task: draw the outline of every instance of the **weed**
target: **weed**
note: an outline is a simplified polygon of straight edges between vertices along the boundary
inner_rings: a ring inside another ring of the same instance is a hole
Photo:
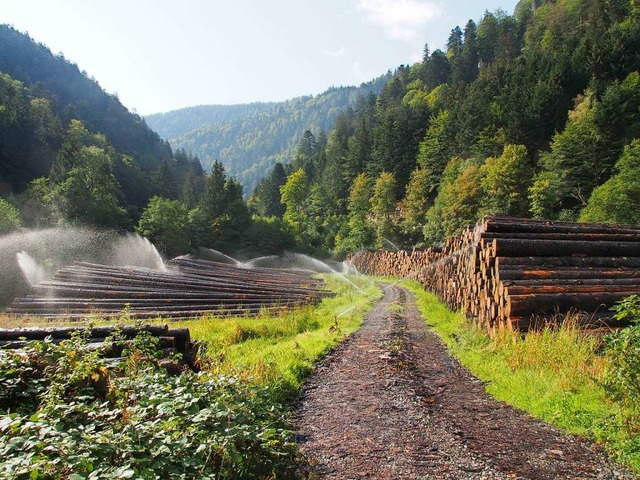
[[[130,358],[145,359],[140,363],[125,362],[111,368],[90,349],[86,348],[87,335],[78,335],[70,340],[55,344],[51,342],[34,343],[21,352],[1,352],[0,379],[2,383],[0,409],[0,477],[9,479],[32,478],[116,478],[175,479],[182,478],[225,479],[277,478],[299,478],[297,449],[285,422],[284,410],[276,404],[265,389],[253,386],[234,377],[187,372],[173,377],[157,365],[145,350],[137,351],[137,345],[148,344],[148,339],[142,338],[131,347]]]
[[[381,292],[369,279],[352,279],[365,291],[365,295],[355,291],[351,286],[327,274],[324,279],[337,296],[325,299],[316,307],[302,307],[288,311],[277,317],[270,315],[251,318],[224,318],[206,317],[181,323],[181,326],[189,328],[194,339],[206,341],[206,360],[212,371],[232,375],[238,375],[251,380],[255,384],[270,387],[272,393],[278,401],[288,401],[296,397],[303,380],[310,371],[315,361],[340,341],[359,327],[365,314],[370,308],[374,300],[380,298]]]
[[[626,409],[626,415],[624,423],[630,435],[640,435],[640,297],[633,295],[620,302],[615,306],[616,318],[621,319],[625,318],[631,321],[633,325],[618,332],[606,336],[606,352],[609,362],[604,377],[604,384],[607,394],[613,399],[624,405]]]

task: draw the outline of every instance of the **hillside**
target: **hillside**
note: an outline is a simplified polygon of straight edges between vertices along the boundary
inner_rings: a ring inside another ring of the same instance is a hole
[[[198,160],[183,154],[174,156],[170,145],[149,128],[143,119],[127,110],[114,95],[106,93],[97,82],[61,55],[55,55],[45,46],[7,25],[0,25],[0,194],[14,197],[14,203],[22,205],[25,223],[47,224],[43,210],[27,211],[25,198],[19,199],[14,195],[26,195],[30,200],[39,195],[39,203],[58,203],[50,210],[64,210],[66,219],[105,226],[131,226],[152,195],[178,196],[189,171],[193,170],[195,177],[202,179],[203,172]],[[96,210],[89,213],[91,200],[88,193],[91,189],[81,178],[92,180],[96,187],[94,199]],[[47,181],[27,192],[31,181],[42,177]],[[108,204],[110,212],[107,219],[96,211]],[[57,193],[49,191],[59,186]]]
[[[425,48],[423,61],[396,70],[375,101],[342,113],[324,142],[301,142],[290,174],[283,183],[276,174],[263,180],[250,202],[259,211],[268,211],[281,190],[285,217],[302,243],[339,252],[356,251],[366,248],[439,244],[485,215],[640,224],[640,8],[636,2],[609,0],[573,0],[541,1],[521,0],[512,16],[500,10],[452,29],[444,50]]]
[[[369,248],[436,245],[485,215],[640,224],[640,6],[617,0],[521,0],[512,15],[499,10],[452,29],[443,49],[424,48],[423,60],[360,87],[333,88],[320,95],[271,104],[218,107],[196,107],[149,118],[150,125],[175,136],[173,146],[202,157],[209,175],[205,178],[196,157],[180,152],[174,158],[162,156],[171,149],[133,115],[120,125],[110,114],[124,108],[74,67],[7,27],[2,31],[14,45],[4,56],[19,60],[1,79],[2,175],[19,175],[23,183],[47,170],[45,160],[50,162],[49,186],[39,183],[30,187],[31,195],[54,203],[50,213],[64,207],[74,221],[104,224],[120,223],[118,208],[127,207],[130,221],[151,193],[181,202],[155,200],[142,215],[138,230],[173,254],[201,245],[226,251],[275,252],[290,248],[318,254],[343,253]],[[86,213],[83,182],[106,157],[114,167],[104,168],[91,212]],[[89,93],[71,104],[66,101],[83,88]],[[244,182],[245,188],[227,178],[229,174]],[[246,205],[241,199],[257,185]],[[60,71],[76,72],[67,79]],[[35,64],[50,72],[43,76]]]
[[[136,159],[144,169],[151,169],[163,160],[170,159],[172,154],[169,145],[147,126],[142,118],[128,111],[120,102],[116,96],[106,93],[94,79],[90,78],[74,64],[67,61],[60,55],[54,55],[45,45],[37,43],[27,35],[21,33],[6,25],[0,25],[0,71],[23,83],[28,88],[34,87],[38,92],[51,101],[51,109],[65,126],[72,118],[81,120],[90,131],[103,133],[117,150]]]
[[[246,192],[251,192],[257,183],[276,162],[291,163],[296,147],[306,130],[327,132],[332,128],[338,114],[346,108],[355,106],[359,97],[378,93],[391,75],[387,74],[359,87],[334,87],[319,95],[299,97],[284,102],[266,103],[255,103],[244,105],[217,105],[192,107],[148,116],[144,119],[162,137],[169,140],[174,149],[183,149],[200,158],[207,172],[215,159],[220,161],[228,172],[243,184]]]

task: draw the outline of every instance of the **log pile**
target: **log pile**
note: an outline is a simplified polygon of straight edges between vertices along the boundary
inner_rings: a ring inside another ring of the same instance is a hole
[[[405,278],[415,271],[416,266],[425,265],[432,263],[440,258],[441,249],[437,247],[433,247],[426,250],[416,250],[408,251],[404,250],[394,251],[376,251],[370,250],[358,252],[348,259],[351,265],[355,267],[362,274],[378,276],[396,276]]]
[[[157,346],[163,357],[167,357],[171,354],[180,354],[182,362],[193,369],[197,369],[196,361],[197,347],[191,340],[189,330],[184,328],[170,329],[168,325],[147,325],[143,326],[104,326],[87,328],[71,327],[38,327],[7,329],[0,329],[0,349],[20,349],[25,347],[27,343],[49,339],[54,342],[58,342],[69,339],[79,333],[84,333],[88,336],[85,348],[98,349],[103,357],[110,358],[121,358],[125,349],[131,345],[134,339],[143,332],[157,339]]]
[[[465,312],[491,333],[500,328],[524,330],[542,325],[552,317],[557,321],[570,312],[584,312],[579,317],[586,326],[614,325],[610,306],[627,296],[640,293],[640,227],[541,221],[514,218],[486,217],[474,227],[468,227],[460,235],[448,239],[441,251],[429,249],[418,254],[405,252],[362,252],[349,259],[361,273],[398,276],[418,280],[451,308]]]
[[[322,288],[322,281],[312,277],[313,272],[304,272],[261,268],[243,269],[225,264],[202,260],[174,259],[166,272],[132,267],[116,267],[80,262],[58,271],[51,280],[41,282],[34,287],[30,296],[14,299],[7,312],[16,315],[35,315],[48,318],[83,318],[91,314],[103,317],[122,317],[125,312],[128,318],[190,318],[204,314],[233,315],[255,314],[265,310],[274,312],[284,308],[305,304],[315,304],[331,293]]]

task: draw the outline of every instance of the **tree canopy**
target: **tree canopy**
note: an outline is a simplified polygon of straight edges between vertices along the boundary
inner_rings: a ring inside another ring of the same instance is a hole
[[[421,62],[401,66],[360,89],[335,88],[322,95],[276,104],[246,106],[247,116],[235,107],[213,110],[203,106],[156,119],[172,134],[182,138],[175,153],[144,124],[73,66],[9,27],[0,27],[0,39],[19,53],[10,55],[0,42],[0,194],[20,211],[18,221],[27,226],[69,221],[105,226],[133,227],[156,239],[169,252],[201,246],[236,251],[292,249],[325,254],[398,244],[406,247],[436,244],[487,214],[639,224],[640,104],[640,19],[636,2],[609,0],[521,0],[512,16],[499,10],[452,28],[444,50],[424,48]],[[0,218],[16,229],[15,212],[4,203]],[[256,186],[245,203],[240,182]],[[207,174],[194,153],[204,157]]]

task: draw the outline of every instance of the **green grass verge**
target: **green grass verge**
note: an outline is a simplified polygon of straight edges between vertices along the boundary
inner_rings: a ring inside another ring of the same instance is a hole
[[[547,329],[522,336],[512,332],[502,332],[491,339],[465,318],[463,314],[452,312],[432,294],[424,291],[417,282],[402,282],[416,295],[418,308],[430,326],[437,332],[454,356],[475,375],[487,383],[486,389],[493,397],[523,410],[536,417],[572,433],[585,436],[602,443],[612,456],[640,474],[640,438],[637,425],[628,425],[629,416],[622,406],[608,399],[602,385],[602,378],[608,366],[608,360],[596,338],[582,334],[570,325],[557,329]]]
[[[189,328],[193,339],[205,341],[207,345],[203,355],[204,367],[212,372],[237,376],[257,384],[269,386],[277,401],[288,401],[296,397],[303,380],[312,369],[313,364],[346,336],[359,328],[365,315],[376,300],[382,296],[382,292],[369,278],[351,278],[360,290],[334,274],[323,277],[329,288],[336,293],[335,297],[324,299],[319,306],[299,308],[283,315],[234,318],[207,317],[178,323],[183,327]]]

